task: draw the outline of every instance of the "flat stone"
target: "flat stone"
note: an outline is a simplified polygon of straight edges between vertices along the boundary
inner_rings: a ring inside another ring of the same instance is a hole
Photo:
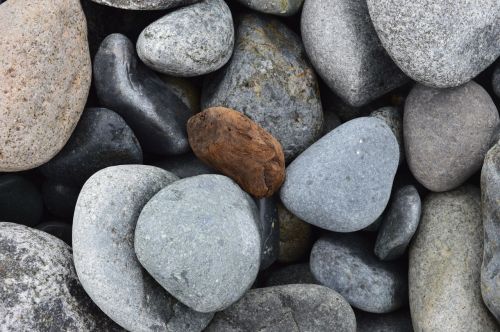
[[[377,257],[382,260],[390,260],[401,257],[405,252],[417,228],[420,221],[421,211],[421,200],[418,192],[413,185],[407,185],[395,191],[389,208],[386,215],[383,220],[379,229],[374,251]]]
[[[281,267],[271,271],[270,272],[264,284],[266,287],[293,284],[320,284],[315,278],[311,271],[308,263],[300,263],[298,264],[294,264]]]
[[[211,332],[223,331],[227,332],[256,331],[266,332],[277,331],[306,331],[325,332],[329,331],[344,332],[356,332],[356,325],[354,313],[348,303],[335,291],[319,285],[286,285],[256,289],[252,289],[239,301],[229,308],[216,314],[213,321],[208,327],[206,331]]]
[[[286,169],[286,178],[281,190],[281,199],[287,209],[303,220],[313,225],[336,232],[352,232],[362,229],[371,224],[382,214],[390,197],[393,180],[399,163],[399,149],[397,141],[389,127],[382,120],[372,117],[363,117],[346,122],[316,142],[293,161]]]
[[[370,240],[359,233],[338,234],[333,233],[320,238],[314,245],[311,252],[310,263],[312,273],[320,283],[337,291],[353,306],[364,311],[375,313],[385,313],[393,311],[399,308],[407,302],[408,290],[405,262],[398,261],[384,262],[377,259],[373,252],[373,244]]]
[[[94,76],[97,93],[102,105],[120,114],[131,128],[139,140],[143,149],[148,152],[163,155],[180,154],[188,152],[189,148],[185,126],[189,117],[194,114],[169,88],[155,73],[140,62],[135,53],[134,46],[128,38],[120,34],[111,34],[102,43],[94,61]]]
[[[154,280],[138,262],[134,249],[134,233],[138,217],[143,207],[154,194],[178,178],[172,174],[155,167],[140,165],[123,165],[106,168],[93,175],[85,184],[80,194],[75,211],[73,222],[73,247],[76,270],[83,287],[96,304],[113,320],[128,330],[135,331],[201,331],[211,319],[211,315],[198,313],[183,307],[159,285]],[[173,329],[171,325],[187,320],[191,327]]]
[[[176,76],[189,77],[207,74],[221,68],[231,57],[234,44],[234,29],[231,11],[223,0],[203,0],[203,1],[172,11],[143,30],[137,41],[137,53],[141,60],[149,67],[159,72]]]
[[[200,0],[91,0],[97,3],[118,8],[126,9],[131,10],[153,10],[168,9],[172,8],[186,5],[198,2]]]
[[[396,88],[406,83],[408,79],[394,63],[383,47],[371,22],[367,6],[365,0],[352,0],[348,1],[334,0],[305,0],[302,12],[301,25],[302,39],[309,58],[318,73],[329,87],[346,102],[353,106],[362,106]]]
[[[241,113],[224,107],[212,107],[190,118],[187,125],[187,129],[190,146],[198,158],[233,179],[247,192],[258,198],[272,196],[279,188],[284,181],[285,173],[285,160],[283,150],[279,142],[270,134],[257,124]]]
[[[189,307],[200,312],[212,312],[222,310],[238,300],[250,288],[256,277],[259,269],[261,246],[258,211],[252,198],[238,187],[231,179],[220,175],[200,175],[177,181],[162,190],[147,203],[140,214],[135,232],[135,251],[140,262],[159,283],[176,298]]]
[[[32,181],[25,177],[17,174],[5,174],[0,176],[0,220],[15,223],[21,224],[32,227],[40,223],[43,211],[43,201],[39,190]]]
[[[277,206],[276,197],[266,197],[268,198],[255,199],[255,201],[259,211],[259,215],[261,239],[261,257],[260,270],[263,270],[267,268],[276,261],[279,255],[280,245],[280,231]]]
[[[312,233],[311,226],[307,223],[300,219],[285,208],[282,204],[278,204],[278,216],[280,232],[279,233],[279,252],[278,261],[284,263],[290,263],[299,261],[308,255],[312,242]]]
[[[376,314],[360,311],[356,311],[357,332],[413,332],[411,317],[409,312],[406,308],[395,312],[384,314]]]
[[[499,331],[498,326],[481,299],[480,275],[481,261],[483,253],[483,232],[480,207],[480,193],[476,187],[466,186],[444,193],[430,193],[423,202],[421,222],[409,249],[409,294],[411,314],[415,331]]]
[[[242,4],[253,10],[267,14],[270,14],[282,16],[291,16],[297,13],[300,9],[304,0],[237,0]]]
[[[68,223],[64,222],[56,221],[48,221],[37,225],[35,228],[42,231],[52,235],[57,238],[63,241],[70,246],[72,245],[72,225]]]
[[[53,215],[60,218],[66,218],[72,220],[73,214],[80,190],[80,188],[71,186],[61,183],[46,180],[42,185],[42,195],[45,208]]]
[[[88,95],[91,79],[91,66],[87,38],[87,28],[84,15],[78,0],[57,1],[49,0],[32,0],[27,7],[24,0],[9,0],[0,7],[0,98],[0,172],[22,171],[36,167],[46,162],[59,152],[69,138],[83,110]]]
[[[70,139],[61,151],[47,163],[40,167],[41,173],[51,180],[74,186],[81,186],[93,174],[102,169],[110,166],[126,164],[141,164],[143,159],[141,147],[136,137],[130,128],[120,115],[110,110],[103,108],[89,108],[84,111]]]
[[[493,63],[500,54],[500,41],[497,37],[500,33],[500,16],[496,14],[500,11],[500,3],[495,0],[488,0],[480,2],[473,2],[464,0],[441,2],[437,5],[431,0],[418,0],[409,2],[405,0],[367,0],[368,6],[371,18],[383,45],[398,66],[409,76],[416,81],[428,86],[442,88],[458,86],[469,81]]]
[[[186,154],[174,156],[170,156],[163,159],[157,161],[153,163],[153,167],[154,166],[164,169],[174,174],[180,178],[185,178],[203,174],[217,174],[218,172],[214,169],[202,161],[191,152]]]
[[[205,79],[202,94],[202,108],[221,106],[233,109],[243,113],[273,135],[281,144],[288,161],[312,144],[321,134],[323,119],[318,84],[315,74],[306,57],[299,37],[279,21],[270,17],[253,14],[244,16],[240,19],[233,56],[226,67]]]
[[[443,90],[416,85],[409,94],[405,105],[403,129],[407,161],[411,171],[417,180],[431,191],[438,192],[454,189],[464,183],[467,179],[481,168],[482,162],[490,146],[496,130],[500,123],[498,111],[490,96],[481,86],[474,82],[470,82],[460,87]]]
[[[75,272],[73,264],[71,249],[67,244],[47,233],[24,226],[12,223],[0,222],[0,279],[0,326],[6,331],[116,331],[122,331],[97,308],[82,288]]]
[[[500,265],[500,166],[500,144],[498,143],[487,153],[482,170],[481,179],[482,216],[484,231],[484,251],[481,275],[481,288],[483,300],[498,321],[500,321],[500,274],[498,269]]]
[[[396,107],[392,106],[385,106],[374,111],[369,115],[380,119],[384,121],[389,126],[396,138],[399,146],[400,156],[400,166],[405,159],[404,143],[403,136],[403,111]]]

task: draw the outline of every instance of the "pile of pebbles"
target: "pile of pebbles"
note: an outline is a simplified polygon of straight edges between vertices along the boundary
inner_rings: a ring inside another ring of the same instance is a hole
[[[359,0],[0,0],[0,331],[264,332],[312,331],[317,332],[500,331],[500,84],[500,5],[499,1]]]

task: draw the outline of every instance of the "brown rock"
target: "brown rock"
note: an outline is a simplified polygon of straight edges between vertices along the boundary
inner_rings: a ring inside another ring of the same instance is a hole
[[[46,162],[59,152],[68,140],[76,125],[84,108],[91,82],[91,67],[88,47],[86,20],[78,0],[10,0],[0,5],[0,171],[18,171],[36,167]]]
[[[278,141],[270,134],[261,127],[244,115],[231,109],[220,107],[212,107],[190,118],[187,124],[189,142],[197,157],[221,172],[235,180],[243,189],[258,198],[271,196],[283,183],[285,175],[285,165],[283,149]]]

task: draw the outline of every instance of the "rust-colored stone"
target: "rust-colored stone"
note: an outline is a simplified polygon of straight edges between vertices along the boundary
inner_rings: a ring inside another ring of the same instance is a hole
[[[268,132],[244,115],[234,110],[222,107],[213,107],[191,117],[187,124],[189,142],[196,156],[222,173],[232,178],[247,192],[258,198],[270,196],[279,189],[284,180],[285,174],[285,163],[283,149],[279,142]]]

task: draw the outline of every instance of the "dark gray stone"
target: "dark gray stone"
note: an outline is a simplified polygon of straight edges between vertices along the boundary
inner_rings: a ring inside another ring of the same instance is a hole
[[[373,111],[370,115],[380,119],[384,121],[389,126],[396,138],[398,142],[400,154],[400,165],[405,160],[405,156],[403,136],[403,111],[396,107],[390,106],[385,107]]]
[[[125,164],[142,164],[142,150],[136,137],[122,117],[113,111],[103,108],[89,108],[84,111],[71,137],[62,150],[50,161],[40,167],[42,174],[53,181],[64,183],[73,186],[81,186],[93,174],[99,170],[111,166]]]
[[[260,263],[261,245],[258,210],[252,198],[230,179],[221,175],[201,175],[177,181],[163,189],[147,203],[140,214],[135,232],[135,251],[140,262],[153,277],[171,294],[189,307],[200,312],[212,312],[222,310],[238,300],[252,285],[257,275]]]
[[[266,198],[255,199],[255,201],[259,210],[259,215],[261,239],[261,258],[260,269],[263,270],[267,268],[277,260],[280,248],[280,229],[278,217],[278,212],[276,198],[274,196]]]
[[[377,257],[383,260],[390,260],[398,258],[404,254],[419,224],[421,212],[421,200],[418,192],[413,185],[408,185],[396,190],[393,196],[392,201],[386,215],[383,220],[379,229],[374,251]]]
[[[264,284],[266,287],[293,284],[320,284],[315,278],[311,271],[308,263],[301,263],[299,264],[295,264],[289,265],[270,271],[270,272]]]
[[[202,109],[214,106],[224,106],[243,113],[273,135],[282,144],[286,159],[290,160],[314,142],[321,134],[323,119],[318,84],[313,69],[309,64],[298,36],[277,20],[266,16],[254,15],[242,16],[237,33],[236,44],[232,59],[222,70],[206,79],[202,95]]]
[[[35,226],[40,222],[43,211],[43,202],[42,197],[37,187],[26,177],[16,174],[5,174],[0,176],[0,220],[9,222],[22,224],[28,226]]]
[[[301,21],[301,29],[303,42],[310,59],[318,73],[332,90],[351,106],[362,106],[407,82],[408,79],[394,63],[382,46],[375,30],[372,25],[365,0],[305,0]]]
[[[460,331],[500,331],[497,323],[484,304],[481,295],[480,279],[481,259],[483,255],[483,232],[481,218],[479,189],[471,186],[464,186],[455,190],[443,193],[430,193],[423,202],[421,222],[410,246],[409,255],[409,299],[411,314],[415,331],[441,331],[445,332]]]
[[[220,68],[230,59],[234,44],[234,30],[231,12],[224,0],[204,0],[202,1],[176,10],[167,14],[144,29],[137,41],[137,53],[141,60],[148,66],[156,71],[171,75],[185,77],[198,76],[212,72]]]
[[[482,296],[488,308],[494,315],[499,322],[500,320],[500,275],[499,271],[500,267],[500,145],[498,142],[487,154],[483,166],[481,176],[482,216],[484,231],[484,253],[481,274],[481,286]]]
[[[106,317],[93,303],[82,288],[75,272],[73,264],[71,249],[67,244],[47,233],[17,224],[0,222],[0,326],[3,331],[123,331]]]
[[[395,312],[384,314],[376,314],[360,311],[356,311],[357,332],[413,332],[411,317],[409,312],[406,308]]]
[[[373,243],[359,233],[339,234],[332,233],[319,239],[314,245],[311,253],[310,264],[312,273],[320,283],[337,291],[353,306],[364,311],[375,313],[385,313],[393,311],[399,308],[407,302],[407,293],[408,289],[406,271],[404,264],[396,261],[388,262],[381,262],[373,253]]]
[[[158,154],[180,154],[188,152],[189,144],[187,139],[186,126],[187,121],[193,113],[169,88],[155,73],[138,61],[132,42],[124,35],[112,34],[103,41],[94,60],[94,76],[97,93],[102,105],[115,111],[122,116],[137,136],[144,150]]]
[[[64,222],[56,221],[48,221],[37,225],[35,228],[45,232],[52,235],[57,238],[63,241],[70,246],[72,245],[72,225],[68,223]]]
[[[328,230],[340,232],[350,232],[360,230],[373,223],[383,212],[390,197],[393,179],[399,163],[399,150],[397,141],[389,127],[382,120],[372,117],[361,117],[343,124],[316,142],[292,162],[286,169],[286,178],[281,190],[281,199],[287,209],[306,222]]]
[[[356,331],[356,324],[353,310],[345,300],[335,291],[319,285],[287,285],[250,290],[240,301],[227,309],[216,314],[212,322],[207,328],[206,332],[231,332],[254,331],[266,332],[277,331],[352,332]]]
[[[194,155],[195,154],[191,152],[186,154],[175,156],[171,156],[161,160],[154,162],[153,165],[166,170],[176,175],[180,178],[185,178],[203,174],[217,174],[218,172],[203,162]]]
[[[438,89],[417,85],[412,90],[407,98],[404,113],[403,129],[407,161],[411,171],[417,180],[428,189],[435,192],[451,190],[461,185],[473,174],[480,169],[484,158],[491,144],[493,137],[500,122],[498,111],[490,96],[481,86],[474,82],[470,82],[460,87],[448,89]]]
[[[442,1],[438,3],[431,0],[367,0],[368,6],[371,18],[383,45],[395,62],[408,76],[425,85],[441,88],[459,86],[469,81],[493,63],[500,54],[500,17],[498,13],[500,9],[500,2],[496,0],[472,1]]]
[[[290,16],[296,14],[300,9],[304,0],[237,0],[242,4],[252,9],[263,13],[276,15],[283,16]]]
[[[176,7],[190,4],[198,2],[200,0],[91,0],[97,3],[105,5],[124,9],[135,10],[153,10],[168,9]]]
[[[80,191],[80,187],[69,186],[65,184],[46,180],[42,186],[42,195],[45,206],[48,211],[55,216],[62,218],[72,219],[74,210],[78,197]]]
[[[165,186],[177,180],[176,176],[156,167],[140,165],[121,165],[107,168],[96,173],[86,182],[80,194],[75,211],[73,223],[73,247],[76,270],[83,287],[96,304],[113,320],[128,330],[139,331],[200,332],[208,323],[213,315],[198,313],[186,308],[165,291],[141,266],[134,252],[134,232],[140,212],[144,206],[153,195]],[[182,328],[182,321],[189,321],[189,328]]]

